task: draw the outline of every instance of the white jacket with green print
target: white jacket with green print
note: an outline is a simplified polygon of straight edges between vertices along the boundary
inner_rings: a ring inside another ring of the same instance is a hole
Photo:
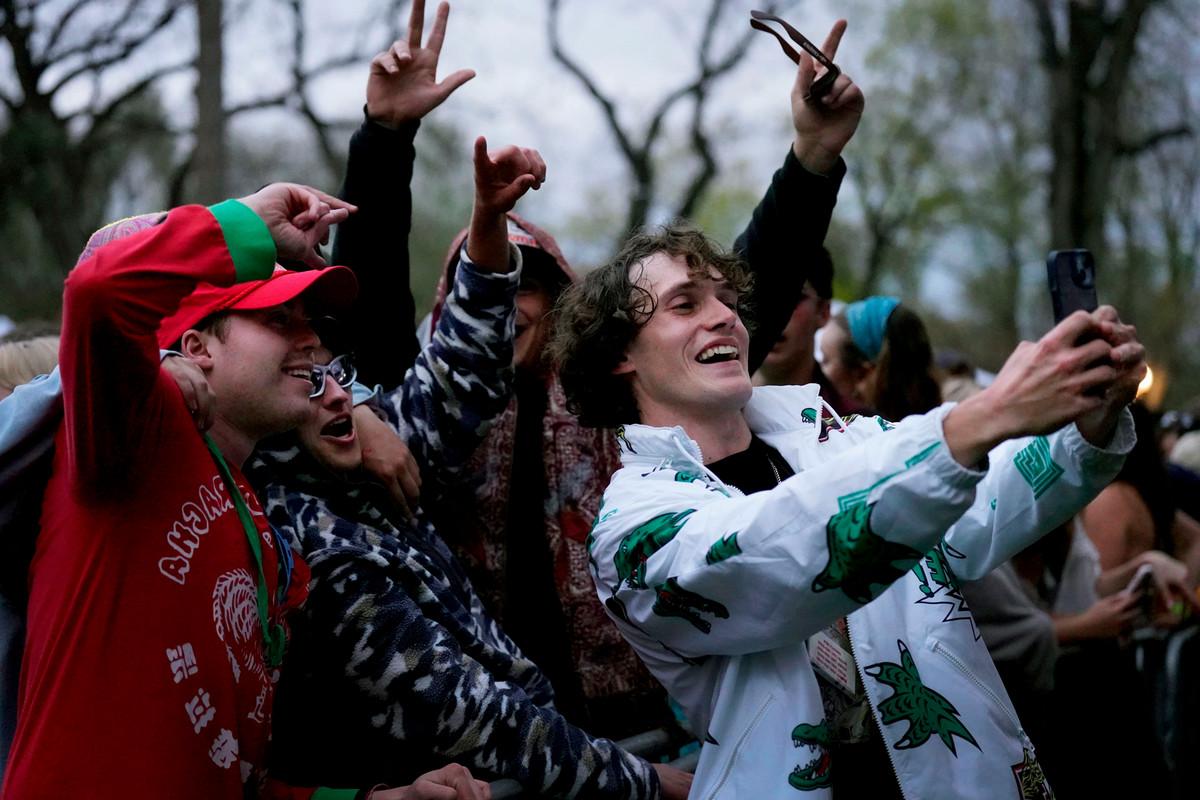
[[[772,490],[746,496],[705,469],[699,447],[680,429],[630,425],[619,431],[623,463],[607,490],[588,544],[598,593],[622,632],[705,738],[692,798],[827,798],[837,769],[823,746],[828,734],[805,640],[845,614],[858,671],[905,797],[1012,798],[1048,796],[1039,765],[956,583],[980,577],[1080,510],[1115,476],[1134,441],[1132,419],[1126,411],[1107,450],[1086,443],[1073,425],[1051,436],[1008,442],[991,453],[987,471],[966,470],[951,458],[941,423],[950,405],[893,425],[878,418],[826,418],[817,386],[757,388],[744,412],[752,430],[781,453],[798,473]]]

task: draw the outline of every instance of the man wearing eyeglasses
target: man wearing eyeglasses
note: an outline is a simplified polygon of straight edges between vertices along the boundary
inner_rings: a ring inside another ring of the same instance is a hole
[[[3,788],[4,797],[89,796],[235,797],[263,791],[276,671],[284,644],[283,613],[303,598],[307,570],[281,551],[239,469],[259,438],[294,427],[306,417],[314,382],[312,359],[320,341],[308,321],[315,307],[343,308],[356,292],[353,276],[340,267],[297,273],[272,268],[277,258],[324,266],[314,248],[354,207],[301,185],[275,184],[236,202],[177,208],[168,214],[123,221],[96,234],[66,283],[60,359],[64,417],[56,436],[53,470],[46,490],[36,553],[31,564],[27,646],[23,657],[18,725]],[[196,407],[159,365],[159,348],[171,345],[202,370],[216,397],[208,435],[197,433]]]

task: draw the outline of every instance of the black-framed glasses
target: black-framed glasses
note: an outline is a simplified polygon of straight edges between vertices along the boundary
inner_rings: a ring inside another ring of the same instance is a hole
[[[349,389],[357,377],[357,372],[350,354],[345,354],[332,359],[328,365],[318,365],[314,364],[311,368],[310,379],[314,387],[309,396],[311,400],[322,396],[325,390],[327,378],[331,378],[342,388]]]

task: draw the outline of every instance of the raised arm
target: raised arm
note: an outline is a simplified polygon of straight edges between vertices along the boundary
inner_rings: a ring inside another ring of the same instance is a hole
[[[520,277],[520,251],[508,243],[506,215],[525,192],[538,189],[546,176],[545,164],[536,150],[509,146],[489,155],[483,136],[475,142],[475,202],[468,235],[454,272],[454,286],[429,344],[420,353],[400,388],[381,397],[390,420],[406,435],[408,445],[426,477],[446,479],[456,474],[473,452],[495,418],[506,407],[511,393],[515,296]]]
[[[964,579],[980,577],[1083,509],[1118,473],[1135,441],[1132,419],[1126,410],[1145,371],[1144,350],[1131,326],[1121,324],[1114,309],[1106,306],[1090,314],[1075,312],[1035,344],[1024,343],[1016,349],[991,387],[958,406],[947,419],[947,437],[975,437],[976,447],[989,447],[990,467],[973,508],[948,532],[946,540],[959,555],[952,558],[951,567]],[[1044,418],[1044,425],[1015,429],[1029,438],[995,435],[999,427],[1012,426],[1014,414]],[[968,462],[979,453],[961,444],[957,455]]]
[[[360,207],[359,213],[339,227],[334,243],[333,261],[355,271],[360,289],[354,312],[347,316],[347,325],[356,353],[360,376],[365,383],[382,385],[387,391],[398,386],[420,350],[415,330],[415,306],[411,291],[408,242],[412,213],[411,182],[415,157],[414,140],[420,120],[475,74],[470,70],[457,70],[438,83],[436,74],[449,14],[449,4],[441,3],[425,46],[421,44],[425,0],[414,0],[407,35],[372,60],[367,84],[364,122],[351,138],[342,198]]]
[[[135,460],[142,438],[151,428],[159,404],[179,397],[159,391],[159,345],[156,334],[160,324],[201,281],[221,285],[268,276],[277,257],[318,265],[323,263],[314,247],[327,237],[329,226],[347,217],[352,206],[314,190],[293,184],[273,184],[253,195],[207,208],[190,205],[173,210],[157,225],[104,245],[84,259],[67,278],[64,293],[64,321],[60,352],[67,453],[76,474],[85,487],[117,486]]]
[[[756,281],[750,300],[757,325],[750,346],[749,368],[752,374],[760,365],[786,324],[799,298],[807,276],[806,259],[824,243],[838,191],[846,170],[840,154],[857,128],[865,103],[861,89],[844,73],[838,77],[828,95],[813,104],[804,100],[816,76],[812,57],[803,52],[790,97],[794,138],[781,168],[775,172],[770,186],[733,246],[747,261]],[[836,54],[847,23],[842,19],[835,24],[822,48],[832,60]]]

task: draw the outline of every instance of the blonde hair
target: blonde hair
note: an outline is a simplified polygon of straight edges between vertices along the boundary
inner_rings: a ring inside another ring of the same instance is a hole
[[[10,392],[19,386],[28,382],[39,375],[51,372],[58,363],[59,336],[44,336],[13,342],[0,342],[0,391]]]

